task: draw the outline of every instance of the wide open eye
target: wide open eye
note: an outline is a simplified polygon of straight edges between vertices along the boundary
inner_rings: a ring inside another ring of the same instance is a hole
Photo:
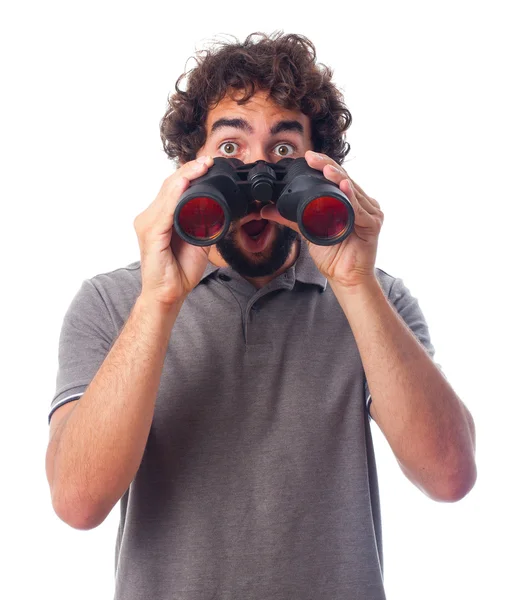
[[[220,150],[223,154],[228,155],[232,155],[236,153],[237,151],[236,149],[239,145],[233,142],[223,142],[219,147]]]
[[[278,150],[278,155],[282,157],[287,157],[294,153],[295,151],[295,147],[291,144],[282,143],[274,147]],[[291,152],[287,154],[287,148],[291,148]]]

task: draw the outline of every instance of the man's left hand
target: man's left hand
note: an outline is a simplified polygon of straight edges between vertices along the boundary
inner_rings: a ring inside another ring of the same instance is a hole
[[[307,151],[304,157],[311,168],[320,170],[327,179],[337,184],[350,201],[355,213],[355,220],[352,233],[341,243],[330,246],[321,246],[311,243],[303,237],[308,246],[310,254],[318,269],[329,281],[350,289],[375,280],[375,265],[378,243],[378,238],[384,219],[384,215],[378,202],[366,194],[348,175],[342,167],[326,155]],[[301,235],[298,224],[283,218],[277,210],[275,204],[269,204],[261,209],[261,217],[286,226],[296,231]]]

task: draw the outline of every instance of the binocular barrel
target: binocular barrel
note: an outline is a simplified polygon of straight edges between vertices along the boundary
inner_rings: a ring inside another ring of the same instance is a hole
[[[285,158],[274,164],[263,161],[247,164],[239,160],[216,157],[213,165],[205,175],[191,182],[190,186],[180,197],[174,215],[174,228],[179,236],[191,245],[206,246],[217,243],[226,235],[231,223],[247,215],[250,206],[256,199],[265,204],[275,202],[278,211],[285,219],[297,223],[303,237],[317,245],[333,245],[342,242],[353,231],[354,213],[352,205],[338,185],[325,178],[321,172],[310,167],[304,158],[293,159]]]

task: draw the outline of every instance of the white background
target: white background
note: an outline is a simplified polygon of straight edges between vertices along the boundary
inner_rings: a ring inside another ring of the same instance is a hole
[[[148,206],[174,167],[162,150],[158,129],[168,96],[191,55],[221,33],[244,39],[252,31],[301,33],[315,43],[319,61],[331,66],[354,120],[347,137],[352,149],[344,165],[352,178],[380,203],[385,215],[376,265],[404,281],[419,302],[428,324],[439,362],[453,387],[474,416],[477,432],[478,480],[470,495],[450,505],[429,500],[404,477],[380,429],[372,423],[381,487],[387,599],[505,598],[511,591],[512,538],[511,497],[512,345],[511,244],[513,221],[511,176],[513,162],[512,23],[507,16],[508,2],[415,2],[235,3],[95,2],[5,2],[0,16],[2,69],[1,126],[2,376],[1,495],[3,566],[0,595],[7,598],[51,597],[55,600],[112,598],[114,587],[114,551],[119,505],[99,528],[88,531],[73,530],[53,513],[44,465],[48,436],[47,415],[55,389],[58,338],[64,312],[84,279],[140,259],[133,218]]]

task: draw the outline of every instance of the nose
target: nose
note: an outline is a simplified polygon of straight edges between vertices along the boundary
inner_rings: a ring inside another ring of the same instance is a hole
[[[261,148],[255,148],[250,152],[250,156],[248,158],[248,163],[258,162],[256,161],[262,160],[266,162],[269,162],[269,157],[267,156],[265,151]]]

